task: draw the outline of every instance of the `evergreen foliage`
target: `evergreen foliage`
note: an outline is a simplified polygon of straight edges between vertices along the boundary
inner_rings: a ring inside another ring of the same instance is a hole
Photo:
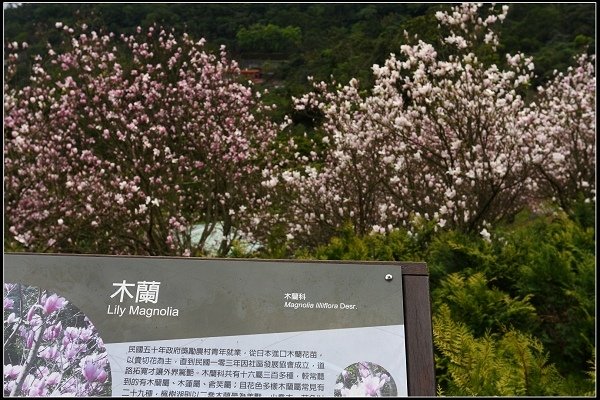
[[[307,250],[297,252],[294,257],[336,260],[426,261],[428,265],[430,276],[436,374],[439,396],[586,396],[595,395],[595,237],[593,210],[587,210],[588,219],[577,222],[561,211],[550,208],[543,213],[522,212],[512,221],[504,223],[492,231],[491,240],[455,231],[436,232],[430,224],[423,224],[414,235],[400,229],[384,234],[356,235],[349,225],[328,243],[311,252]]]
[[[302,34],[297,46],[286,58],[289,65],[280,65],[287,88],[299,84],[296,94],[307,91],[306,75],[311,75],[318,79],[326,79],[333,74],[339,82],[348,82],[353,76],[368,86],[371,82],[370,67],[375,63],[382,63],[390,53],[398,51],[395,45],[404,30],[418,34],[425,41],[434,43],[437,33],[434,13],[447,5],[431,3],[325,4],[191,4],[187,3],[169,4],[122,4],[118,3],[80,4],[24,3],[18,7],[4,10],[5,40],[42,44],[31,49],[34,54],[42,50],[46,40],[53,41],[52,28],[57,20],[71,26],[84,21],[92,29],[132,34],[138,25],[145,29],[155,23],[173,27],[180,32],[184,30],[193,36],[203,37],[216,48],[223,43],[232,51],[235,59],[245,49],[237,34],[257,24],[264,29],[271,24],[281,33],[291,27],[298,27]],[[522,51],[536,59],[536,72],[541,80],[549,79],[554,69],[564,70],[571,62],[572,57],[583,48],[595,49],[594,4],[565,4],[511,4],[511,11],[501,34],[503,44],[500,54]],[[264,58],[270,58],[268,52],[280,53],[280,49],[266,45]]]
[[[454,319],[464,321],[474,334],[479,337],[490,331],[498,332],[506,328],[517,328],[521,330],[528,330],[535,325],[536,319],[535,309],[530,303],[532,295],[526,295],[523,299],[515,298],[492,286],[492,282],[488,281],[480,271],[469,276],[459,273],[453,273],[446,277],[432,295],[435,300],[432,306],[435,310],[444,306],[451,310]]]
[[[562,379],[555,366],[548,362],[548,357],[540,341],[530,335],[513,330],[498,334],[487,333],[480,337],[476,337],[465,324],[454,319],[448,306],[443,304],[439,308],[433,318],[434,328],[433,332],[435,345],[442,355],[436,357],[437,375],[438,385],[447,387],[440,392],[446,395],[491,396],[526,396],[537,395],[547,396],[558,395]]]

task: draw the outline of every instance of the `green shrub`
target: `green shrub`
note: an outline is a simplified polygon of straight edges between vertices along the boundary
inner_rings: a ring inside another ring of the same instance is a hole
[[[396,230],[386,235],[377,234],[367,235],[362,237],[356,234],[352,226],[346,225],[337,237],[332,238],[328,244],[318,247],[315,251],[313,257],[322,260],[366,260],[389,261],[423,261],[424,234],[411,235],[407,231],[401,230]],[[302,253],[305,258],[310,257],[310,253]]]
[[[560,386],[563,380],[553,364],[548,363],[548,358],[540,341],[530,335],[513,330],[500,334],[487,333],[479,338],[474,337],[471,331],[464,323],[455,321],[448,306],[442,304],[433,316],[433,331],[435,347],[440,353],[436,358],[438,393],[453,396],[505,396],[558,395]]]
[[[531,303],[535,308],[540,321],[540,329],[535,333],[550,352],[552,360],[563,373],[584,369],[593,351],[595,324],[595,240],[593,228],[584,228],[569,218],[562,212],[547,216],[528,217],[526,222],[518,222],[516,226],[505,228],[502,234],[505,244],[497,247],[498,268],[485,270],[486,276],[503,276],[503,280],[512,284],[505,289],[513,296],[531,296]]]
[[[550,353],[551,360],[564,375],[584,370],[587,362],[593,354],[595,319],[595,234],[593,227],[584,227],[563,212],[551,210],[545,214],[522,213],[511,223],[493,230],[491,244],[480,238],[453,231],[439,233],[435,236],[423,257],[429,266],[432,292],[434,296],[434,307],[441,303],[448,303],[458,321],[466,323],[478,336],[487,328],[497,331],[501,320],[508,321],[514,326],[536,336]],[[536,319],[523,318],[524,314],[510,316],[507,311],[498,313],[499,303],[493,304],[493,298],[503,292],[507,299],[526,301],[535,308]],[[453,274],[460,274],[464,287],[460,288],[452,285],[459,285],[459,279],[447,280]],[[489,283],[485,287],[481,284],[483,280]]]
[[[436,310],[446,306],[450,310],[453,320],[466,324],[475,337],[483,336],[487,332],[500,332],[507,328],[516,329],[532,332],[538,324],[535,308],[530,304],[531,295],[527,295],[522,299],[512,297],[494,287],[490,287],[490,283],[481,272],[469,276],[459,273],[454,273],[450,275],[441,282],[440,286],[432,291],[432,309]]]
[[[481,239],[456,231],[446,231],[440,233],[434,237],[426,252],[425,259],[429,268],[432,287],[437,286],[443,278],[452,273],[461,272],[470,274],[492,268],[496,263],[496,259],[489,244]]]

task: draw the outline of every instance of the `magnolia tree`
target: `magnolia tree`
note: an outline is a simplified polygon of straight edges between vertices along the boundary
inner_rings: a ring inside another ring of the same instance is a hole
[[[248,225],[257,222],[250,211],[262,211],[269,203],[268,190],[259,183],[273,156],[271,147],[279,128],[263,115],[270,108],[259,101],[260,93],[241,83],[238,65],[227,58],[224,48],[217,55],[204,50],[204,40],[194,41],[186,34],[179,38],[161,28],[151,27],[145,32],[138,28],[137,35],[116,37],[87,31],[84,25],[80,34],[57,22],[67,39],[59,49],[48,48],[48,54],[35,56],[29,84],[22,88],[12,87],[20,45],[10,43],[5,91],[5,184],[6,228],[12,238],[29,251],[48,251],[180,255],[201,254],[211,233],[219,226],[224,236],[218,253],[226,254],[233,242]],[[192,243],[192,227],[201,228],[198,239]]]
[[[40,289],[16,284],[4,284],[3,297],[3,342],[4,346],[3,391],[5,396],[37,397],[44,396],[72,396],[74,397],[111,395],[110,373],[107,354],[104,344],[92,322],[64,298]]]
[[[585,202],[595,202],[595,179],[596,105],[595,56],[590,57],[584,54],[578,57],[576,66],[568,68],[567,73],[556,73],[554,78],[546,86],[538,88],[538,99],[528,110],[525,121],[534,126],[532,144],[529,150],[532,163],[537,174],[538,193],[541,198],[552,198],[566,210],[570,209],[573,201],[583,198]]]
[[[346,221],[352,221],[357,231],[361,233],[369,232],[374,221],[380,221],[380,207],[384,192],[381,183],[381,174],[380,167],[383,163],[381,150],[386,145],[385,138],[373,133],[368,114],[352,109],[361,101],[356,88],[352,86],[342,88],[336,93],[329,92],[326,83],[314,83],[315,91],[297,102],[296,107],[299,110],[307,109],[325,112],[327,117],[324,125],[325,133],[318,144],[310,140],[315,147],[324,146],[324,151],[312,151],[307,156],[295,151],[288,163],[288,168],[278,168],[277,164],[266,174],[267,178],[262,184],[275,189],[286,205],[282,218],[287,228],[288,239],[295,239],[302,244],[315,245],[328,240]],[[294,143],[289,145],[293,149]]]
[[[525,203],[533,184],[526,158],[531,128],[523,119],[524,102],[521,92],[525,90],[533,73],[532,60],[520,54],[506,56],[506,66],[488,65],[476,56],[494,50],[499,41],[492,26],[506,17],[508,7],[483,9],[481,5],[466,4],[435,14],[446,34],[438,48],[417,39],[415,44],[400,46],[401,58],[391,54],[383,66],[374,65],[375,83],[368,95],[361,97],[357,81],[353,79],[347,86],[314,83],[315,90],[296,100],[296,109],[308,109],[322,114],[324,122],[321,127],[322,143],[317,140],[313,143],[326,149],[313,152],[313,166],[296,168],[270,175],[267,181],[281,186],[290,207],[287,226],[289,236],[310,240],[317,233],[327,236],[349,220],[359,233],[382,232],[423,219],[433,221],[441,227],[451,227],[487,234],[486,225],[516,211]]]

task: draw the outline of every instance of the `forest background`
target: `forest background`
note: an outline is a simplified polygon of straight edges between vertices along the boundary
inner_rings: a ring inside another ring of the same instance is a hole
[[[437,385],[439,395],[464,395],[595,396],[595,274],[595,198],[578,185],[563,196],[536,197],[536,202],[498,212],[492,224],[467,226],[456,223],[440,224],[440,218],[425,218],[406,226],[391,222],[391,228],[373,229],[380,220],[350,216],[321,228],[311,215],[301,222],[303,213],[291,212],[292,217],[256,220],[270,228],[244,238],[259,238],[260,246],[246,246],[242,236],[220,243],[212,251],[207,241],[215,230],[226,236],[239,224],[250,223],[234,213],[227,226],[229,203],[224,213],[194,221],[174,218],[163,209],[168,225],[186,231],[188,238],[154,235],[148,239],[153,250],[127,242],[128,254],[182,255],[201,256],[215,252],[222,256],[240,257],[426,261],[430,271]],[[56,25],[76,27],[86,24],[89,30],[134,36],[139,25],[144,31],[155,24],[174,30],[176,38],[184,32],[196,40],[206,38],[206,53],[219,54],[224,44],[228,59],[236,60],[242,69],[261,68],[261,79],[249,87],[262,94],[260,102],[275,105],[261,110],[269,121],[257,125],[271,136],[257,131],[254,141],[276,139],[281,145],[294,138],[294,151],[316,168],[325,168],[328,161],[324,137],[334,131],[328,124],[328,110],[298,106],[309,92],[319,94],[308,75],[316,82],[334,80],[345,86],[353,78],[360,82],[360,96],[369,96],[379,81],[371,66],[382,65],[408,41],[405,31],[427,43],[438,43],[443,37],[437,12],[450,10],[450,4],[421,3],[403,4],[312,4],[26,4],[4,10],[5,57],[21,44],[14,73],[8,70],[5,90],[19,90],[29,85],[36,54],[48,54],[47,42],[59,53],[70,50],[63,42],[65,32]],[[521,52],[533,58],[533,77],[521,93],[526,102],[536,98],[535,88],[551,84],[561,72],[566,74],[577,65],[577,54],[595,55],[595,4],[548,4],[512,4],[502,24],[497,26],[499,44],[492,48],[481,46],[475,49],[487,65],[494,63],[510,68],[503,55]],[[39,242],[23,236],[28,224],[18,212],[24,188],[6,183],[22,164],[5,163],[5,250],[119,254],[118,244],[95,242],[97,234],[73,236],[64,226],[78,226],[76,218],[35,218],[31,220],[53,225],[39,234]],[[249,204],[232,203],[240,212],[253,205],[279,210],[286,201],[261,203],[262,194],[240,186],[240,192],[252,199]],[[262,171],[278,169],[262,157],[282,158],[285,152],[281,146],[249,157]],[[14,161],[19,153],[12,145],[15,128],[5,121],[5,158]],[[91,221],[91,226],[108,237],[122,225]],[[584,165],[592,176],[588,186],[595,181],[595,162]],[[204,224],[200,234],[193,235],[191,223]],[[250,167],[248,184],[260,185]],[[58,82],[64,76],[49,69],[50,78]],[[120,59],[125,69],[132,68],[133,60]],[[5,104],[5,115],[12,115],[13,106]],[[222,203],[229,201],[220,195],[236,191],[215,193]],[[283,135],[276,124],[286,124]],[[193,243],[196,250],[181,251]],[[595,118],[591,140],[595,143]],[[171,197],[160,197],[161,206]],[[246,99],[249,109],[257,105]],[[335,96],[326,98],[335,103]]]

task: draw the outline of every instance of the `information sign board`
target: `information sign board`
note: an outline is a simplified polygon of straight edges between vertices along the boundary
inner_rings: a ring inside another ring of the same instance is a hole
[[[428,292],[424,310],[402,292],[407,276],[427,278],[425,264],[373,263],[144,257],[88,256],[14,253],[4,255],[5,270],[4,279],[5,393],[16,395],[98,395],[132,397],[166,397],[383,396],[433,395],[433,372]],[[426,349],[410,351],[411,342]]]

